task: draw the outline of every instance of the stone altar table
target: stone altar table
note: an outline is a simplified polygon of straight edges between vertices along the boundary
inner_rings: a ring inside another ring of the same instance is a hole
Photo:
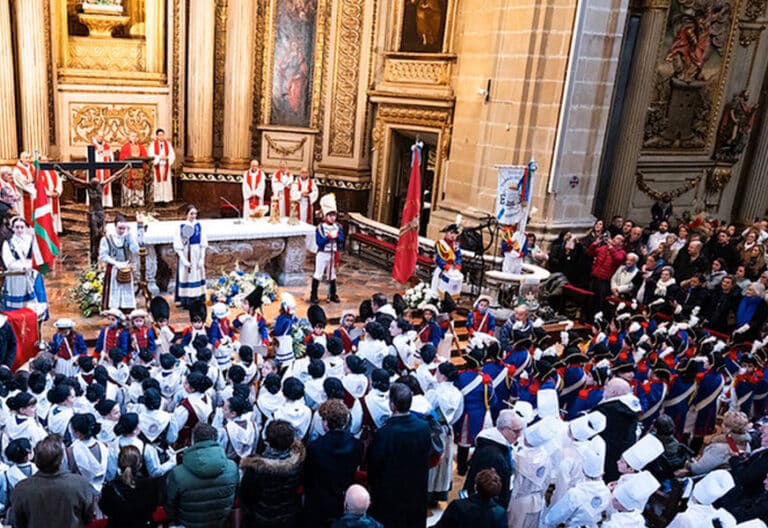
[[[280,223],[270,223],[268,218],[249,220],[229,218],[225,219],[199,219],[210,246],[206,250],[206,278],[210,286],[222,273],[231,272],[237,260],[248,268],[258,265],[260,270],[270,274],[281,286],[303,286],[305,282],[304,267],[308,236],[314,236],[315,227],[303,222],[289,226],[287,218],[281,219]],[[173,248],[173,237],[182,222],[178,221],[158,221],[147,223],[143,239],[147,250],[146,269],[149,288],[153,295],[174,289],[177,258]],[[136,233],[136,224],[132,222],[131,230]]]

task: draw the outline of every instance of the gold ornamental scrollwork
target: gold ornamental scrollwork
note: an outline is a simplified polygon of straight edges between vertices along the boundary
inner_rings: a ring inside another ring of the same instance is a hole
[[[80,104],[70,104],[69,110],[70,116],[70,145],[90,144],[97,133],[102,134],[107,142],[120,144],[126,140],[130,132],[137,132],[140,142],[147,143],[151,140],[157,112],[156,107],[147,105],[122,105],[114,104],[102,105]]]
[[[291,147],[283,146],[279,144],[268,134],[264,134],[264,137],[270,148],[282,156],[287,157],[291,156],[296,153],[300,151],[305,145],[307,141],[308,137],[303,137],[295,146]]]
[[[441,85],[447,83],[447,75],[448,65],[444,62],[434,62],[412,61],[394,60],[388,59],[385,64],[384,79],[389,82],[396,83]]]
[[[358,89],[360,69],[359,64],[361,45],[364,2],[360,0],[347,0],[342,2],[338,18],[336,50],[336,64],[334,70],[334,85],[332,95],[331,123],[329,138],[329,152],[331,156],[348,157],[353,157],[355,126],[357,114]]]
[[[181,51],[183,44],[181,36],[182,32],[181,26],[183,13],[181,7],[181,0],[174,0],[173,5],[173,41],[172,64],[172,111],[171,124],[172,142],[181,153],[184,149],[183,140],[183,135],[181,131],[181,111],[182,85],[181,72],[183,67],[181,59]]]
[[[228,0],[216,0],[215,11],[214,56],[214,85],[213,108],[213,148],[215,156],[218,156],[223,150],[224,106],[224,92],[227,31],[228,7]]]
[[[720,192],[729,182],[732,176],[732,171],[731,167],[714,167],[707,170],[706,190],[710,194],[715,194]]]
[[[739,42],[741,46],[745,47],[749,47],[752,43],[759,39],[761,32],[766,29],[766,25],[760,24],[758,25],[751,25],[748,27],[745,25],[740,26],[739,38]]]
[[[660,191],[650,186],[646,181],[642,172],[637,171],[636,176],[636,184],[639,190],[651,198],[656,201],[669,202],[679,197],[698,186],[703,177],[703,173],[698,175],[694,178],[687,179],[685,183],[679,187],[668,191]]]

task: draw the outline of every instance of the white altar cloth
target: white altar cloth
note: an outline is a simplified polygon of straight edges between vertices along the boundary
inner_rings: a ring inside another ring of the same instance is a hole
[[[281,223],[270,223],[267,217],[254,220],[246,220],[235,218],[224,218],[222,219],[202,219],[198,220],[209,242],[293,237],[300,236],[314,235],[315,227],[303,222],[296,225],[289,225],[286,218],[281,219]],[[172,244],[174,235],[183,221],[176,221],[158,221],[147,223],[144,238],[145,245]],[[131,227],[135,231],[135,225]]]

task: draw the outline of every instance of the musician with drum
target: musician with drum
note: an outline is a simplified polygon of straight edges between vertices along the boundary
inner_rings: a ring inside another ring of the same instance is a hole
[[[197,221],[198,209],[193,205],[188,205],[186,211],[186,221],[181,224],[174,234],[173,248],[178,257],[176,280],[175,301],[184,308],[188,308],[196,300],[204,300],[206,288],[205,267],[205,252],[208,245],[207,238],[200,222]]]
[[[134,266],[132,262],[133,256],[138,253],[139,248],[136,236],[131,232],[126,219],[122,214],[116,214],[114,222],[114,232],[109,232],[101,238],[99,246],[99,259],[106,265],[106,269],[102,297],[102,310],[117,309],[129,314],[136,307],[134,280]]]

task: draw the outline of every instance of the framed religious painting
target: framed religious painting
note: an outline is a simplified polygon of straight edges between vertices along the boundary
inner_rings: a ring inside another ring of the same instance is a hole
[[[449,16],[449,0],[400,0],[405,3],[402,8],[402,19],[398,51],[402,52],[423,53],[443,53],[447,23]]]

